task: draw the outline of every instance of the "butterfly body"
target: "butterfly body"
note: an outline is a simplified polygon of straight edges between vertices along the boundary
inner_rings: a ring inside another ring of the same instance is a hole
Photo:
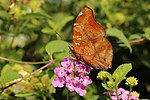
[[[112,47],[110,43],[105,37],[105,31],[102,26],[101,26],[96,22],[94,18],[92,9],[88,8],[84,8],[77,17],[74,25],[73,32],[73,47],[70,47],[70,49],[77,60],[80,60],[93,67],[93,68],[100,69],[106,69],[111,68],[112,64],[111,65],[112,61],[113,53]]]

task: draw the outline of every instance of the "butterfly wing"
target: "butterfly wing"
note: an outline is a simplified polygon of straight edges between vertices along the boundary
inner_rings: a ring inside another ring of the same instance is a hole
[[[73,46],[74,46],[73,50],[72,50],[74,54],[77,59],[82,61],[95,68],[97,68],[106,69],[111,68],[112,62],[113,52],[112,47],[109,41],[104,37],[105,35],[105,31],[102,26],[99,25],[95,20],[93,16],[93,13],[91,9],[89,8],[84,8],[80,14],[78,16],[74,25],[73,32],[74,32],[73,39]]]

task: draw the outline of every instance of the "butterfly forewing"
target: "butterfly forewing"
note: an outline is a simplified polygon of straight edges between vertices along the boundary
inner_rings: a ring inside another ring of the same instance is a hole
[[[93,67],[94,68],[106,69],[111,68],[112,63],[113,53],[112,47],[109,41],[104,37],[105,35],[105,31],[102,26],[99,25],[95,20],[93,16],[93,14],[92,9],[88,8],[84,8],[80,13],[78,16],[74,25],[73,32],[74,32],[73,39],[73,47],[71,50],[75,56],[77,60],[80,60]]]

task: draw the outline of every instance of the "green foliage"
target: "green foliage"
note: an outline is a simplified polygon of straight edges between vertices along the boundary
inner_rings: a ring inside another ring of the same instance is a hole
[[[115,90],[119,87],[118,86],[121,82],[122,81],[126,78],[125,77],[130,70],[131,72],[132,66],[129,62],[129,64],[123,64],[117,67],[117,68],[112,75],[109,73],[105,71],[104,73],[104,71],[100,71],[98,74],[97,78],[101,79],[101,81],[102,79],[104,83],[102,83],[102,85],[106,90],[110,90],[117,91]],[[101,78],[104,77],[106,78]]]
[[[123,32],[115,28],[111,28],[113,29],[108,29],[107,31],[107,35],[114,37],[115,37],[120,40],[117,42],[122,43],[124,43],[124,45],[119,45],[121,46],[128,47],[130,51],[131,54],[132,50],[132,49],[128,41],[128,40],[123,33]]]
[[[94,94],[98,93],[96,92],[98,91],[92,88],[96,88],[95,84],[92,84],[86,87],[87,92],[85,96],[84,95],[84,99],[89,100],[96,100],[101,96],[97,95],[92,95]]]
[[[60,40],[56,40],[49,42],[46,46],[45,48],[51,59],[52,57],[53,59],[53,54],[58,53],[54,56],[58,59],[59,58],[69,57],[70,56],[69,53],[69,47],[68,49],[69,44],[67,42]]]
[[[8,64],[6,65],[5,65],[1,71],[0,80],[0,84],[3,88],[3,85],[7,84],[8,82],[12,82],[14,80],[22,77],[22,76],[12,69],[10,65]]]
[[[123,64],[117,67],[117,68],[112,75],[114,78],[115,76],[115,79],[118,85],[123,79],[124,81],[125,77],[130,70],[131,72],[132,67],[131,63],[127,64]]]
[[[21,92],[17,94],[14,95],[17,97],[25,97],[35,95],[35,93],[31,92]]]
[[[145,34],[144,34],[146,39],[150,40],[150,28],[146,28],[145,30]]]
[[[63,29],[66,24],[74,18],[73,16],[70,16],[64,13],[58,13],[54,15],[53,14],[52,20],[47,20],[47,22],[49,27],[46,27],[42,29],[42,30],[43,33],[52,34],[52,35],[56,32],[54,31],[58,32],[59,35],[61,31]],[[59,36],[57,37],[60,38]],[[63,21],[62,19],[63,17]]]

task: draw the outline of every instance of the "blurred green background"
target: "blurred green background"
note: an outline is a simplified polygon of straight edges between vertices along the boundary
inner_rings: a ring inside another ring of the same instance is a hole
[[[76,17],[81,10],[83,8],[87,6],[93,9],[96,20],[105,28],[108,33],[107,36],[113,46],[114,54],[113,64],[113,68],[107,71],[111,72],[115,70],[118,65],[128,62],[133,64],[133,69],[128,75],[137,77],[139,81],[138,86],[133,89],[140,93],[140,98],[150,98],[150,35],[150,0],[0,0],[0,57],[8,58],[8,61],[4,60],[0,58],[0,70],[8,69],[6,72],[12,70],[18,73],[30,73],[44,64],[38,64],[34,65],[26,63],[27,64],[19,64],[15,62],[10,62],[10,59],[21,61],[35,62],[40,61],[47,61],[50,59],[44,47],[50,42],[54,40],[63,40],[72,43],[72,30]],[[41,92],[41,96],[47,93],[51,93],[50,97],[51,96],[57,98],[63,98],[67,90],[63,89],[57,89],[55,95],[53,90],[48,89],[49,92],[44,88],[41,88],[37,85],[38,88],[34,89],[29,86],[29,90],[32,90],[33,94],[36,90],[40,94]],[[93,70],[90,74],[94,81],[94,88],[89,87],[89,95],[93,94],[97,94],[104,91],[100,86],[100,81],[96,80],[97,70]],[[15,91],[13,87],[7,90],[2,94],[0,98],[4,98],[13,99],[17,98],[16,91],[20,91],[19,88]],[[34,77],[28,81],[30,84],[34,81],[40,84],[47,84],[42,82],[38,80],[49,79],[45,70],[45,72]],[[126,36],[127,40],[131,42],[134,40],[143,40],[138,42],[130,44],[129,46],[123,45],[121,40],[118,40],[119,34],[121,32]],[[59,62],[65,57],[71,55],[67,52],[62,54],[56,53],[53,57],[56,61],[56,65],[59,65]],[[5,80],[1,78],[0,80],[0,87],[3,87],[10,83],[9,81],[3,82]],[[109,35],[109,31],[114,28],[118,31],[112,31],[116,36]],[[72,98],[80,98],[75,94],[71,94]],[[52,76],[53,72],[54,66],[48,71],[52,73],[50,76]],[[128,89],[128,88],[123,83],[119,86]],[[20,77],[16,74],[11,74],[16,76],[15,78]],[[27,84],[21,83],[28,88]],[[10,76],[5,75],[5,79]],[[41,97],[36,95],[36,97],[42,98]],[[87,95],[84,99],[88,98]],[[1,72],[1,76],[2,78],[2,70]],[[26,96],[22,96],[23,98]]]

